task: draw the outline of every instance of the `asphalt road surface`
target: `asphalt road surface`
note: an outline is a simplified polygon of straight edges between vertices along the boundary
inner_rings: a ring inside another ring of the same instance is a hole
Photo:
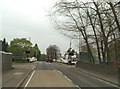
[[[43,62],[39,62],[33,73],[31,75],[27,81],[25,85],[27,87],[31,87],[32,85],[33,84],[35,88],[36,85],[34,84],[36,80],[37,81],[40,80],[41,79],[41,83],[40,82],[40,81],[38,82],[42,85],[40,86],[45,85],[45,84],[42,84],[42,82],[46,82],[46,84],[48,83],[48,84],[51,83],[53,87],[56,87],[56,85],[60,87],[64,87],[67,86],[65,87],[69,86],[72,87],[76,86],[78,88],[82,88],[80,89],[86,88],[91,89],[89,88],[94,89],[116,89],[117,86],[108,82],[98,79],[94,77],[81,72],[79,69],[75,68],[75,66],[73,65],[68,65],[60,63],[57,63],[53,62],[55,63]],[[58,83],[59,85],[52,84],[53,81],[60,82]],[[47,74],[51,76],[52,77],[47,77],[46,78]],[[35,76],[41,76],[41,77],[40,79],[38,79],[40,78]],[[61,81],[58,80],[60,79]],[[48,80],[49,82],[47,82]],[[64,79],[65,78],[67,79]]]

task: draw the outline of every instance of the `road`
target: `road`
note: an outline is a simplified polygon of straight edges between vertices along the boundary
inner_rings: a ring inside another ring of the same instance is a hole
[[[34,83],[36,82],[34,81],[42,80],[40,81],[39,81],[39,86],[39,87],[43,85],[44,85],[43,88],[44,86],[50,87],[48,86],[47,86],[47,82],[48,84],[52,84],[53,87],[56,87],[56,85],[51,83],[54,81],[57,82],[55,83],[59,82],[57,86],[61,87],[65,87],[65,85],[67,86],[71,86],[71,87],[75,85],[78,88],[85,88],[83,87],[94,89],[92,88],[97,89],[98,89],[98,87],[102,89],[110,89],[110,86],[113,89],[115,89],[116,86],[112,84],[102,80],[96,78],[81,72],[79,69],[75,68],[75,66],[73,65],[68,65],[60,63],[51,63],[43,62],[39,62],[35,69],[34,70],[34,74],[33,72],[27,81],[25,85],[25,87],[29,87],[34,86],[34,87],[37,85],[33,85],[37,83],[38,83],[38,82]],[[39,79],[38,80],[38,76],[41,76],[41,78]],[[41,83],[46,82],[46,86],[45,84],[43,84]],[[50,77],[46,77],[49,75],[50,75]],[[68,79],[66,81],[64,78]],[[58,80],[60,79],[61,81]],[[58,76],[59,74],[59,78]],[[63,75],[64,77],[62,77]],[[64,80],[63,82],[63,78]]]

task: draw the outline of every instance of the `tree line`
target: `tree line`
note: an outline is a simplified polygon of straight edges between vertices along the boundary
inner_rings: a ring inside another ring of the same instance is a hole
[[[92,52],[91,47],[92,45],[97,51],[97,57],[99,61],[100,65],[102,63],[107,64],[111,64],[113,61],[117,63],[120,62],[120,1],[114,2],[112,2],[105,0],[94,1],[94,0],[84,2],[79,0],[59,0],[61,1],[57,2],[56,3],[51,11],[50,16],[55,25],[55,28],[63,34],[67,36],[72,38],[76,38],[78,35],[79,34],[84,41],[85,46],[86,44],[87,50],[90,54],[91,58],[90,59],[90,63],[95,63],[95,59]]]
[[[2,45],[2,50],[0,51],[11,52],[13,55],[13,57],[17,55],[18,57],[19,55],[22,59],[20,60],[26,59],[28,57],[36,57],[38,61],[39,59],[40,61],[41,53],[41,52],[37,44],[36,43],[33,47],[33,45],[30,41],[25,38],[16,38],[11,41],[9,45],[5,38],[4,37],[3,41],[1,41]],[[27,53],[28,52],[30,53]]]

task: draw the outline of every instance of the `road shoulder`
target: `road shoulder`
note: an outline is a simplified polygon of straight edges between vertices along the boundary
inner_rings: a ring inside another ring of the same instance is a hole
[[[13,64],[13,69],[10,70],[2,74],[2,87],[11,87],[15,88],[19,87],[27,76],[32,72],[34,68],[37,64],[37,62],[33,62],[35,63],[27,63]]]

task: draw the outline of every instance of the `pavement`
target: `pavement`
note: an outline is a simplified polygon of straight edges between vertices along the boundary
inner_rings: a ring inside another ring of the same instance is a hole
[[[2,76],[2,87],[7,88],[7,87],[10,88],[12,87],[12,89],[14,88],[15,89],[21,85],[21,84],[33,70],[36,66],[38,62],[35,62],[31,63],[15,63],[11,66],[14,68],[8,71],[3,73]]]

